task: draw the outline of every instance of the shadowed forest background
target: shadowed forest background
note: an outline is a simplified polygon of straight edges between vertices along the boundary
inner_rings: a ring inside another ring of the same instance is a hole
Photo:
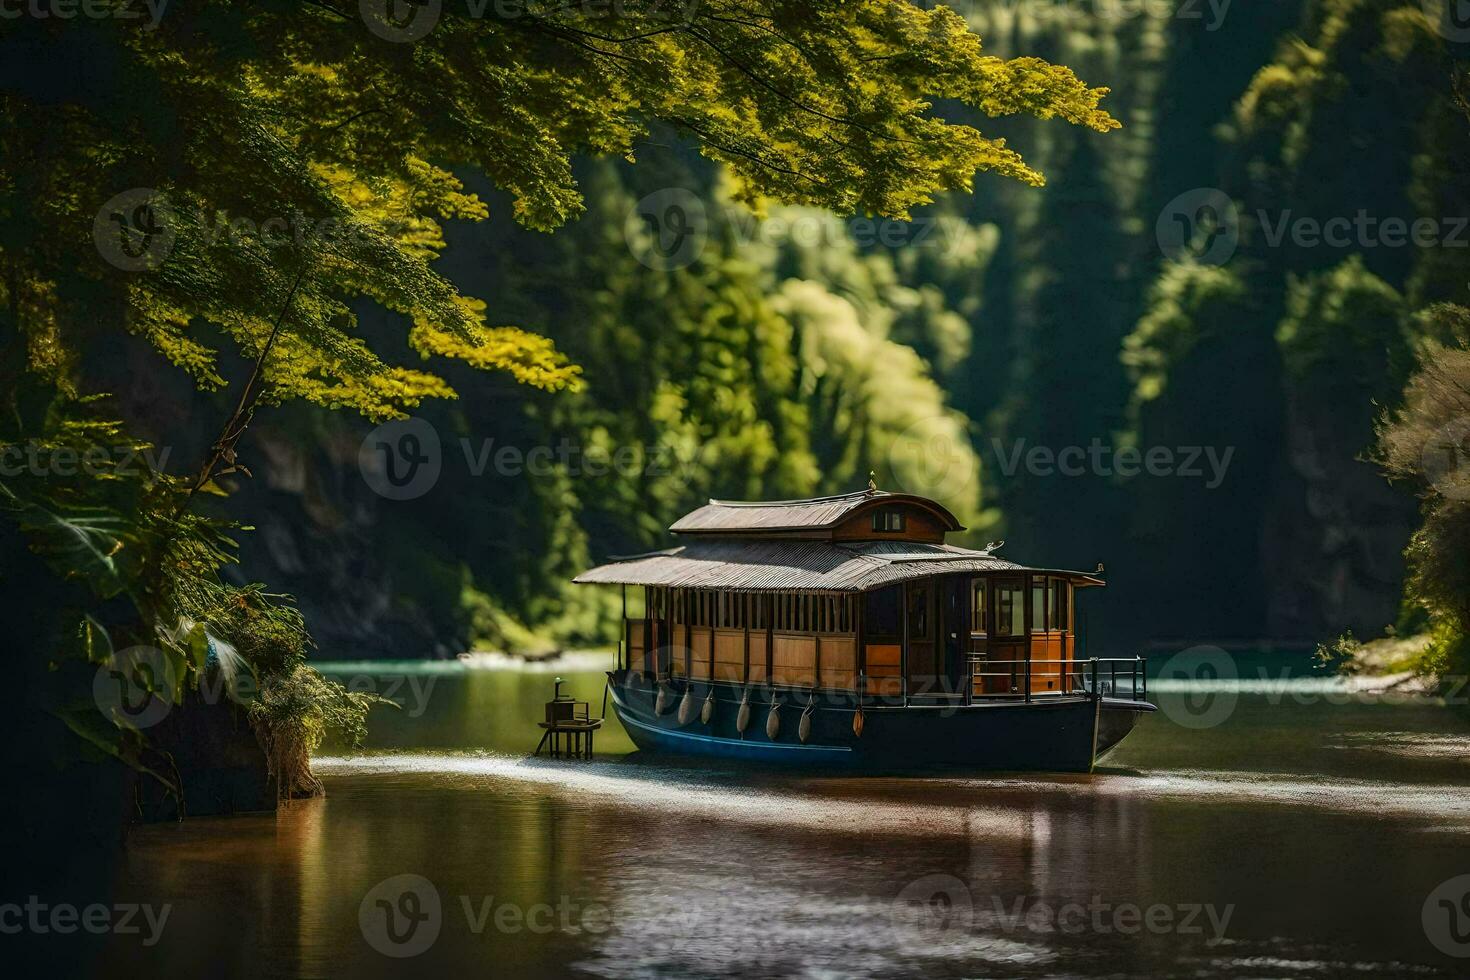
[[[241,448],[253,469],[231,507],[259,529],[243,536],[239,577],[295,594],[325,658],[446,656],[475,645],[521,650],[605,642],[610,597],[568,587],[569,577],[603,557],[667,546],[666,525],[707,498],[783,498],[859,489],[875,470],[880,487],[936,494],[970,526],[973,542],[1006,539],[1006,555],[1035,565],[1108,569],[1108,594],[1086,606],[1092,651],[1120,654],[1141,643],[1203,640],[1314,644],[1348,629],[1371,636],[1400,619],[1404,550],[1419,513],[1413,488],[1395,488],[1366,460],[1377,415],[1400,399],[1418,340],[1437,331],[1425,307],[1467,298],[1466,240],[1432,248],[1273,244],[1259,219],[1465,215],[1466,118],[1454,97],[1449,52],[1416,5],[1383,0],[1280,0],[1179,17],[1064,4],[976,4],[960,8],[992,53],[1038,55],[1112,87],[1108,108],[1125,126],[1111,135],[1013,117],[988,123],[1048,176],[1042,189],[979,174],[972,195],[948,194],[908,225],[877,221],[866,227],[813,210],[771,207],[763,223],[729,200],[722,172],[672,135],[640,146],[637,165],[583,160],[577,171],[588,211],[552,236],[516,226],[504,195],[467,173],[467,185],[490,202],[489,221],[449,224],[442,269],[464,292],[490,301],[493,319],[549,336],[585,372],[582,391],[549,393],[450,367],[459,400],[416,410],[441,436],[443,469],[436,486],[416,500],[383,500],[361,479],[357,453],[372,423],[298,403],[258,415]],[[134,372],[135,416],[182,460],[196,458],[229,408],[147,364],[142,343],[98,355],[99,370]],[[1202,457],[1198,475],[1004,473],[1017,447],[1087,447],[1094,439],[1109,447],[1209,447],[1229,462],[1218,487]],[[1239,205],[1239,248],[1223,263],[1207,253],[1208,226],[1181,249],[1162,249],[1157,220],[1181,193],[1217,187]],[[650,262],[638,202],[666,200],[672,187],[690,190],[704,205],[709,232],[692,264]],[[361,328],[376,350],[410,354],[389,314],[364,303]],[[496,467],[494,451],[564,447],[553,466]],[[622,450],[639,463],[591,476],[583,454]],[[176,419],[198,418],[196,446],[178,444]],[[958,122],[969,110],[938,107]]]
[[[1392,486],[1371,460],[1375,421],[1399,403],[1424,341],[1454,339],[1453,304],[1466,301],[1470,233],[1445,216],[1466,215],[1467,119],[1457,80],[1453,29],[1406,0],[1279,0],[1225,5],[970,3],[958,7],[991,55],[1044,57],[1110,89],[1106,107],[1124,126],[1110,134],[1014,115],[989,120],[962,103],[936,105],[935,114],[1003,136],[1048,178],[1044,188],[981,172],[970,194],[948,192],[905,223],[773,204],[759,217],[735,200],[729,173],[672,132],[655,128],[629,161],[581,158],[573,173],[587,209],[553,234],[517,225],[512,199],[477,171],[458,175],[489,204],[487,221],[445,221],[446,252],[434,266],[465,294],[486,300],[489,319],[547,337],[581,370],[581,386],[550,391],[454,362],[442,372],[459,395],[411,409],[438,433],[442,471],[433,488],[411,500],[384,499],[365,480],[358,458],[373,422],[297,399],[254,415],[238,449],[253,478],[223,476],[231,516],[248,524],[229,583],[263,582],[296,598],[322,658],[449,656],[473,647],[526,651],[611,643],[613,596],[569,586],[571,576],[608,556],[667,546],[666,525],[710,497],[775,499],[852,491],[867,483],[937,496],[970,527],[969,544],[1005,539],[1007,556],[1035,565],[1107,571],[1109,590],[1083,608],[1093,654],[1200,641],[1312,646],[1350,630],[1361,637],[1424,626],[1417,604],[1403,602],[1404,550],[1420,518],[1417,485]],[[84,390],[109,392],[130,433],[153,442],[180,473],[207,453],[237,391],[201,392],[185,371],[159,364],[147,338],[109,331],[83,350]],[[1280,228],[1357,216],[1437,223],[1436,243],[1309,243]],[[364,300],[351,306],[366,344],[389,363],[413,363],[406,317]],[[1026,464],[1030,454],[1099,446],[1108,454],[1077,476]],[[704,213],[692,246],[667,256],[669,203]],[[1113,452],[1169,452],[1168,475],[1116,472]],[[87,85],[83,73],[48,88],[45,98],[64,103]],[[251,365],[225,352],[219,376],[243,380]],[[8,84],[31,88],[23,62],[12,60]]]

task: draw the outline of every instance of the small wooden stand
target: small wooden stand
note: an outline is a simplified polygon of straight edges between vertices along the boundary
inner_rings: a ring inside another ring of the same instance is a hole
[[[589,759],[593,757],[593,734],[602,726],[602,719],[591,719],[589,702],[575,700],[559,693],[563,679],[557,677],[555,681],[554,698],[545,704],[545,720],[537,724],[544,733],[534,753],[538,756],[549,741],[551,758],[566,758]]]

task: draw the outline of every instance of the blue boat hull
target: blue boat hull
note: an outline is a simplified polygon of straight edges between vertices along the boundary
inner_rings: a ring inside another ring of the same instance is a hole
[[[866,706],[861,736],[854,731],[855,700],[850,696],[808,694],[720,683],[714,685],[714,704],[708,724],[700,717],[712,687],[706,682],[666,684],[663,711],[658,711],[658,690],[647,678],[616,670],[608,675],[616,715],[641,751],[807,768],[875,772],[1024,770],[1088,772],[1097,758],[1131,729],[1139,713],[1154,709],[1144,702],[1117,702],[1083,696],[959,706]],[[738,724],[742,697],[748,699],[748,723],[742,732]],[[767,730],[774,696],[777,719],[774,737]],[[687,690],[692,694],[690,706],[679,710]],[[802,714],[808,714],[806,739],[802,738]]]

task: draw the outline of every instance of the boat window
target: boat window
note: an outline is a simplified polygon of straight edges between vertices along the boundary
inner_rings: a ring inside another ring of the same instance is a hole
[[[1047,629],[1047,598],[1046,578],[1036,578],[1032,580],[1031,593],[1031,628],[1033,632],[1041,632]]]
[[[905,530],[906,522],[906,516],[904,511],[893,509],[875,511],[872,516],[872,526],[874,531],[883,532],[901,532]]]
[[[1050,617],[1049,621],[1052,629],[1057,630],[1064,630],[1068,628],[1066,613],[1067,609],[1066,593],[1067,585],[1063,579],[1051,579],[1049,593],[1050,601]]]
[[[911,639],[922,640],[929,638],[929,590],[926,584],[911,584],[908,593],[908,634]]]
[[[987,632],[987,596],[988,590],[987,581],[983,578],[972,579],[971,624],[971,632],[975,634],[983,634]]]
[[[1021,582],[1017,580],[995,582],[994,598],[996,614],[996,634],[1003,636],[1019,636],[1024,634],[1024,590]]]
[[[901,593],[902,586],[892,586],[887,588],[870,592],[864,594],[864,632],[868,637],[894,637],[900,633]]]

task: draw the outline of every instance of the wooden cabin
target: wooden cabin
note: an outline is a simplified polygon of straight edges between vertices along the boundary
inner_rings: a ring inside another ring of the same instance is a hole
[[[759,685],[853,696],[879,704],[968,703],[990,698],[1027,700],[1082,691],[1074,602],[1076,589],[1104,584],[1095,574],[1027,567],[998,556],[994,545],[978,551],[945,543],[947,534],[965,530],[944,506],[920,496],[870,489],[832,497],[772,502],[712,501],[671,525],[681,544],[669,550],[620,559],[578,576],[576,582],[624,585],[624,623],[619,666],[636,679]],[[628,613],[626,586],[642,587],[642,608]]]

